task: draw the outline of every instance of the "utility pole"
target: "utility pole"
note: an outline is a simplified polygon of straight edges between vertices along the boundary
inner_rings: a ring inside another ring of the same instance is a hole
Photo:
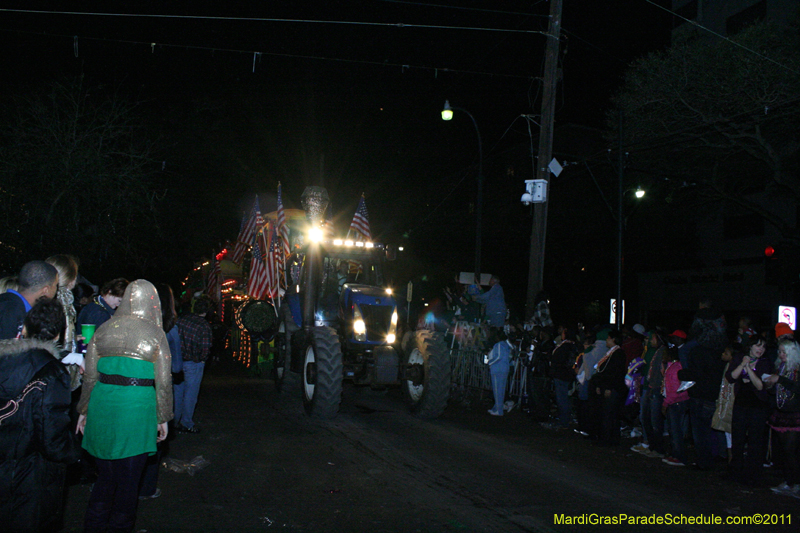
[[[551,0],[550,16],[546,47],[542,97],[538,156],[536,168],[536,179],[549,181],[549,164],[552,157],[552,151],[556,92],[558,81],[558,62],[562,8],[562,0]],[[550,194],[548,190],[545,203],[535,203],[531,236],[528,284],[526,304],[526,317],[530,318],[534,311],[535,298],[538,292],[543,289],[543,276],[548,203]]]

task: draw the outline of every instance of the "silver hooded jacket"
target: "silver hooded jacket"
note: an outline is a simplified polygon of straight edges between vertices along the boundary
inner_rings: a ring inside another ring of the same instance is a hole
[[[92,338],[87,351],[82,393],[77,409],[80,414],[86,414],[91,393],[98,379],[97,363],[101,357],[114,356],[125,356],[154,363],[158,423],[165,423],[173,418],[173,400],[171,376],[171,356],[162,324],[161,304],[155,287],[147,280],[136,280],[128,285],[120,304],[112,318],[100,326]]]

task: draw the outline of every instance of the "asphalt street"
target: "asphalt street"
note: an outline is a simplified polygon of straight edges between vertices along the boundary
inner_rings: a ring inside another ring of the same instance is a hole
[[[299,395],[278,395],[269,380],[251,375],[233,364],[209,369],[203,383],[196,415],[203,431],[195,435],[175,435],[168,442],[166,458],[187,463],[202,455],[208,465],[192,474],[161,468],[159,483],[161,498],[140,502],[136,532],[181,531],[412,532],[478,531],[482,532],[615,531],[644,529],[629,523],[586,525],[572,522],[630,519],[669,520],[680,524],[658,528],[685,531],[795,531],[800,521],[800,500],[772,494],[767,485],[753,489],[724,480],[724,463],[711,473],[670,466],[630,451],[631,438],[615,449],[596,448],[573,431],[548,431],[517,409],[502,418],[488,416],[489,398],[477,399],[469,405],[451,404],[441,418],[432,422],[409,416],[398,391],[373,391],[346,387],[341,412],[332,422],[305,417]],[[65,509],[65,531],[80,531],[90,488],[85,485],[70,485]],[[726,520],[748,521],[759,512],[758,521],[775,521],[778,525],[725,525]],[[722,525],[688,524],[689,519],[721,517]],[[768,471],[768,483],[778,484],[777,472]]]

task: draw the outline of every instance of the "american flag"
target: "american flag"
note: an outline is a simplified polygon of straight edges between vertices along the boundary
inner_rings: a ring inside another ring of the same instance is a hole
[[[213,259],[210,264],[207,276],[207,293],[214,301],[218,302],[222,299],[220,298],[221,286],[221,270],[220,261]]]
[[[285,257],[290,256],[289,231],[286,220],[282,199],[282,190],[280,182],[278,184],[277,207],[277,227],[282,240],[282,250]]]
[[[275,246],[278,239],[278,234],[276,229],[273,225],[270,232],[268,250],[265,260],[268,284],[267,291],[271,298],[277,298],[279,293],[280,279],[280,267],[282,263],[281,256],[281,250],[280,246]]]
[[[243,242],[238,238],[231,256],[231,260],[236,264],[240,264],[247,250],[247,244]],[[243,237],[244,230],[246,223],[246,215],[243,213],[242,219],[240,227],[239,237]]]
[[[248,282],[247,292],[252,298],[262,300],[266,294],[269,286],[268,273],[262,255],[259,240],[264,240],[256,238],[253,247],[250,272]]]
[[[367,209],[365,203],[365,198],[363,193],[355,213],[348,233],[354,232],[356,240],[370,240],[371,238],[370,227]]]
[[[247,223],[242,225],[232,259],[233,262],[239,264],[248,248],[252,245],[258,231],[262,227],[264,223],[260,210],[258,197],[256,195],[249,219],[247,219]]]

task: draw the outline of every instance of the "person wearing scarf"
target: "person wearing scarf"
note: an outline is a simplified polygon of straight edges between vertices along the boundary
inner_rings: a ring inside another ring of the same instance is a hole
[[[768,422],[778,440],[778,448],[781,452],[784,480],[781,484],[771,489],[774,493],[787,495],[800,499],[800,470],[798,466],[798,444],[800,440],[800,346],[795,340],[783,340],[779,343],[778,350],[777,372],[764,379],[767,384],[774,387],[775,399],[775,409],[772,413]]]

